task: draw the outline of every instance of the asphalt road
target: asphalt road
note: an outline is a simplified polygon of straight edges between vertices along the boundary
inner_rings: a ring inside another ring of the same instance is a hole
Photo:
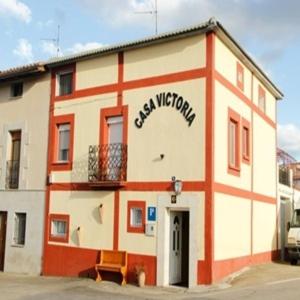
[[[214,300],[220,299],[224,300],[247,299],[255,300],[262,299],[282,300],[297,299],[300,295],[300,266],[293,266],[278,263],[276,264],[268,264],[250,268],[233,278],[229,278],[226,282],[220,283],[209,287],[201,286],[192,289],[176,288],[170,287],[166,288],[154,287],[139,288],[133,285],[121,286],[113,282],[105,282],[97,283],[91,279],[48,277],[35,277],[23,275],[0,273],[0,299],[7,300],[79,300],[100,299],[111,300],[144,299],[155,300],[160,299],[175,300],[179,299],[194,300],[198,299],[207,300],[209,299]]]

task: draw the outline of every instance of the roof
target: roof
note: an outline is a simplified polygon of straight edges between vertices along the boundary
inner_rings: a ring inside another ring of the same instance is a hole
[[[0,71],[0,81],[5,81],[11,79],[16,79],[20,77],[29,76],[34,75],[32,74],[44,72],[46,71],[45,66],[42,62],[38,62],[36,63],[30,64],[12,68],[2,71]]]
[[[282,99],[283,94],[254,61],[230,34],[225,29],[220,22],[219,22],[214,18],[210,18],[208,21],[197,25],[148,37],[146,38],[120,44],[113,45],[66,56],[51,59],[46,63],[49,68],[62,65],[73,62],[103,55],[131,49],[138,48],[167,41],[212,31],[216,33],[222,40],[241,60],[257,77],[258,79],[262,81],[271,93],[278,99]]]
[[[74,62],[121,51],[138,48],[173,40],[208,32],[215,32],[218,36],[237,56],[257,77],[268,89],[272,93],[276,99],[282,99],[283,94],[254,61],[243,49],[215,18],[211,18],[206,22],[193,26],[152,36],[137,40],[95,49],[74,54],[50,59],[43,64],[41,63],[21,67],[2,72],[0,72],[0,82],[5,73],[13,76],[23,72],[33,72],[37,65],[40,64],[40,67],[45,66],[49,68],[60,66]]]

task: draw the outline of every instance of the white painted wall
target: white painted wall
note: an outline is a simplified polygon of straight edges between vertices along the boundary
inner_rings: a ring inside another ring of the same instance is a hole
[[[9,272],[24,273],[32,275],[40,275],[41,271],[41,266],[44,226],[44,213],[45,193],[42,191],[20,191],[10,192],[0,191],[0,211],[7,211],[7,226],[6,239],[5,256],[4,271]],[[13,242],[14,222],[15,213],[26,213],[26,221],[25,244],[24,246],[15,246]]]

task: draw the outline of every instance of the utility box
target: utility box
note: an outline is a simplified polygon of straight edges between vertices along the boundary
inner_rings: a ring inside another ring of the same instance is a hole
[[[145,235],[148,236],[155,236],[155,234],[156,224],[152,223],[153,224],[149,223],[145,225]]]

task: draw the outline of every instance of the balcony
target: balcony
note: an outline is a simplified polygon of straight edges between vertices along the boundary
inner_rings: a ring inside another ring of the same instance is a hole
[[[284,166],[279,166],[279,183],[284,184],[282,185],[290,186],[290,169],[288,167]]]
[[[119,143],[114,144],[94,145],[89,146],[88,165],[88,180],[91,186],[97,188],[109,188],[114,189],[119,188],[125,185],[127,168],[127,145]]]
[[[9,160],[11,161],[7,161],[6,168],[6,189],[16,189],[18,188],[19,178],[19,169],[20,161],[18,160]]]

